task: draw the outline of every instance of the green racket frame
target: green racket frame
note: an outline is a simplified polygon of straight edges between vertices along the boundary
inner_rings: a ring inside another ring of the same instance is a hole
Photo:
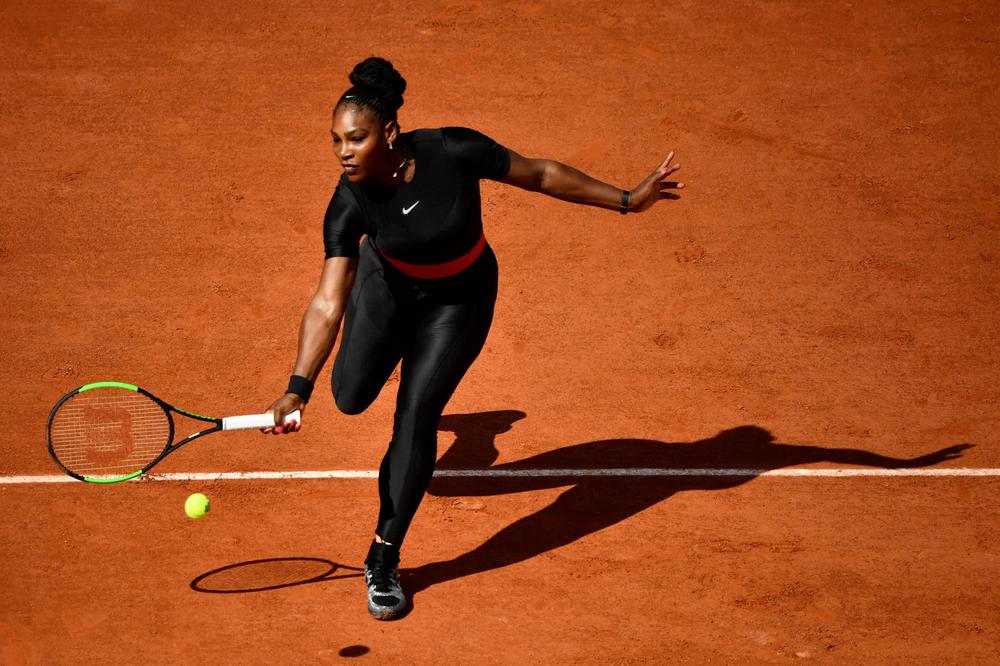
[[[187,443],[204,435],[223,429],[223,420],[197,414],[172,406],[140,387],[127,383],[115,381],[105,381],[87,384],[68,393],[59,400],[50,412],[47,423],[47,445],[51,457],[64,472],[73,478],[90,483],[107,484],[122,482],[135,478],[146,472],[165,457]],[[121,476],[111,477],[95,477],[81,475],[67,468],[58,458],[53,447],[51,433],[52,425],[55,414],[64,403],[75,395],[94,389],[110,387],[125,389],[140,393],[151,399],[163,409],[167,417],[169,425],[169,438],[164,450],[154,459],[139,470]],[[176,443],[173,442],[175,431],[172,412],[176,412],[193,419],[213,423],[212,427],[197,432]]]

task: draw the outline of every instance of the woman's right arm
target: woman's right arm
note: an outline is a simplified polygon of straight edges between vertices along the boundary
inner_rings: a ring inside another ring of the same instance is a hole
[[[303,316],[299,332],[298,353],[293,374],[305,377],[314,382],[330,354],[336,341],[348,298],[355,279],[358,262],[358,257],[331,257],[325,261],[319,285]],[[266,410],[274,414],[276,423],[282,423],[286,415],[296,410],[304,410],[305,402],[296,394],[286,393]],[[298,423],[285,426],[267,427],[262,432],[277,434],[296,431],[300,428]]]

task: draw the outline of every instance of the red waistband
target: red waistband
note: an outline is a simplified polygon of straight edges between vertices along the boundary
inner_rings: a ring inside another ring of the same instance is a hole
[[[413,264],[394,259],[386,255],[383,251],[379,249],[381,256],[399,271],[410,277],[421,279],[433,279],[450,277],[459,273],[472,265],[481,254],[487,243],[484,233],[473,248],[466,254],[454,260],[439,264]]]

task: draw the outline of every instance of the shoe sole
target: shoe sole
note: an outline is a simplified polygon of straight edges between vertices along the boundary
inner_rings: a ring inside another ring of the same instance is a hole
[[[369,605],[369,613],[374,619],[386,621],[394,619],[400,615],[405,608],[405,601],[399,608],[389,609],[374,609]]]

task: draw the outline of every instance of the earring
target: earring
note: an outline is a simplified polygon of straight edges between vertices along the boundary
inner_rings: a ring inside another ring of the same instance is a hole
[[[393,150],[393,146],[391,141],[389,142],[388,143],[388,147],[391,152]]]

